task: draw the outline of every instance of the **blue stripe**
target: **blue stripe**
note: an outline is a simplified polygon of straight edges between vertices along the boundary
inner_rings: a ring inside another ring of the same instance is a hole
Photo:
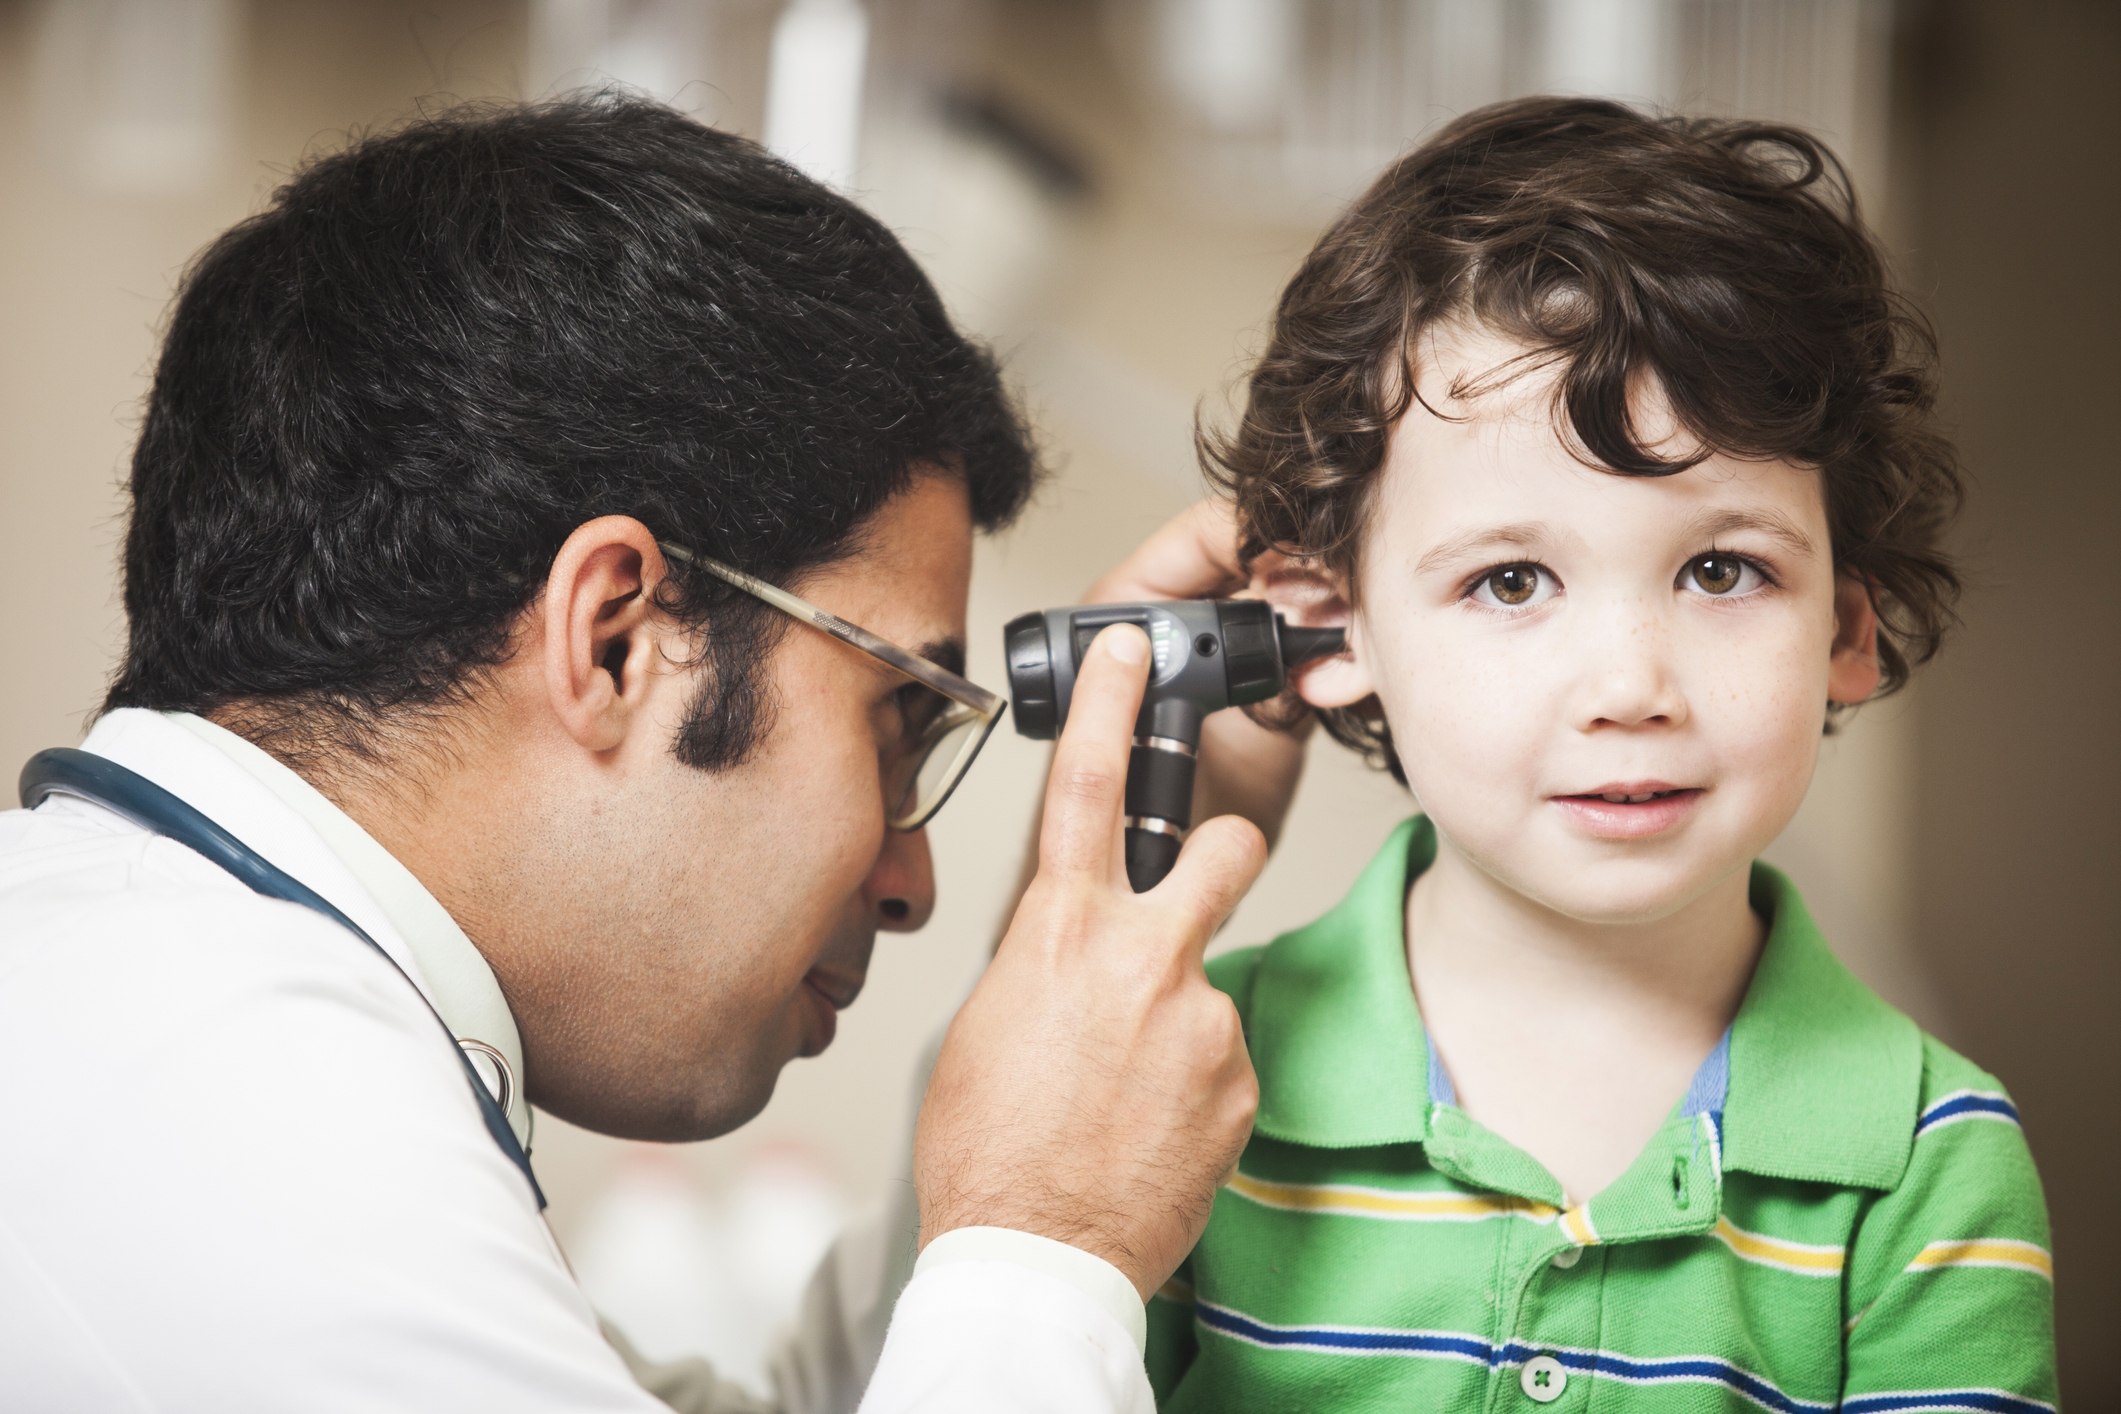
[[[1697,1069],[1682,1103],[1680,1113],[1688,1118],[1705,1113],[1719,1113],[1725,1110],[1730,1081],[1729,1060],[1730,1031],[1727,1027],[1717,1045]]]
[[[1604,1351],[1581,1352],[1553,1351],[1554,1358],[1571,1372],[1591,1374],[1637,1384],[1683,1381],[1720,1384],[1737,1392],[1762,1407],[1783,1414],[1826,1414],[1835,1407],[1829,1402],[1806,1401],[1787,1394],[1768,1381],[1729,1362],[1707,1356],[1636,1359]],[[1511,1350],[1524,1352],[1513,1364],[1543,1351],[1512,1345]]]
[[[2010,1101],[2000,1096],[1973,1094],[1955,1096],[1939,1102],[1922,1112],[1915,1131],[1917,1136],[1937,1125],[1959,1117],[1975,1115],[1991,1116],[2021,1125],[2019,1113]]]
[[[1592,1375],[1629,1383],[1702,1382],[1723,1385],[1776,1414],[1831,1414],[1833,1403],[1796,1399],[1766,1380],[1727,1361],[1708,1356],[1639,1359],[1609,1352],[1535,1346],[1514,1341],[1499,1347],[1474,1335],[1450,1332],[1347,1327],[1297,1327],[1273,1325],[1203,1300],[1196,1308],[1197,1319],[1209,1329],[1263,1347],[1361,1355],[1429,1356],[1463,1360],[1493,1369],[1518,1366],[1538,1355],[1550,1355],[1571,1373]]]
[[[1983,1414],[2055,1414],[2055,1405],[1993,1390],[1942,1390],[1936,1391],[1884,1393],[1853,1396],[1841,1405],[1843,1414],[1887,1414],[1891,1411],[1979,1411]]]
[[[1483,1339],[1457,1333],[1355,1328],[1308,1327],[1284,1327],[1267,1324],[1232,1310],[1203,1301],[1196,1306],[1197,1318],[1210,1328],[1262,1346],[1311,1348],[1361,1354],[1417,1354],[1455,1357],[1488,1366],[1497,1364],[1495,1347]]]
[[[1427,1058],[1427,1081],[1428,1099],[1431,1104],[1457,1105],[1455,1087],[1443,1065],[1433,1039],[1425,1030],[1424,1035]]]

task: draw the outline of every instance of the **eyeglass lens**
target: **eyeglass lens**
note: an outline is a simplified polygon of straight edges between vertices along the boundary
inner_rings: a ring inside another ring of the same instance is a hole
[[[900,690],[901,738],[887,759],[885,779],[887,813],[894,823],[924,819],[961,773],[967,753],[977,746],[986,721],[980,713],[922,685],[910,683]]]

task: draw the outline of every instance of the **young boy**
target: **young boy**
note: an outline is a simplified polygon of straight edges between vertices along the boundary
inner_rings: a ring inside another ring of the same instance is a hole
[[[1803,133],[1754,125],[1654,119],[1602,101],[1529,99],[1469,114],[1395,166],[1324,237],[1284,295],[1238,431],[1213,450],[1255,553],[1272,548],[1316,569],[1264,586],[1309,623],[1346,623],[1349,651],[1302,676],[1302,699],[1408,783],[1424,812],[1395,832],[1340,906],[1311,926],[1210,965],[1243,1016],[1261,1091],[1255,1135],[1189,1262],[1151,1305],[1151,1379],[1164,1410],[2050,1410],[2055,1396],[2048,1222],[2015,1111],[1995,1080],[1920,1032],[1836,962],[1787,878],[1753,860],[1799,808],[1832,714],[1897,687],[1937,646],[1957,583],[1938,541],[1959,497],[1952,452],[1931,425],[1932,352],[1924,328],[1895,301],[1835,161]]]

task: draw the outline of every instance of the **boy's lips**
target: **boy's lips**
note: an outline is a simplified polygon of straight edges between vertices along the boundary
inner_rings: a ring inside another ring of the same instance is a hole
[[[1552,797],[1553,802],[1579,827],[1595,837],[1605,839],[1634,839],[1655,836],[1680,822],[1704,794],[1701,788],[1676,786],[1662,781],[1611,782],[1586,792]]]

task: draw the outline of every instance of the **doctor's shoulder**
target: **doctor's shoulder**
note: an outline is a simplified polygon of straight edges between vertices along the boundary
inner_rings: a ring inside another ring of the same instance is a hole
[[[36,811],[0,812],[0,1104],[19,1143],[32,1143],[41,1126],[55,1143],[80,1129],[82,1115],[96,1111],[156,1128],[165,1109],[199,1113],[222,1095],[275,1088],[289,1074],[323,1084],[341,1058],[414,1044],[445,1067],[453,1058],[432,1043],[433,1021],[405,981],[369,949],[347,946],[343,928],[298,906],[261,897],[188,848],[132,827],[98,808],[57,797]],[[67,1168],[64,1144],[50,1152],[50,1169]]]
[[[522,1362],[538,1379],[587,1370],[615,1389],[622,1374],[551,1248],[525,1184],[483,1129],[455,1056],[414,989],[384,959],[308,909],[258,896],[197,855],[70,801],[53,801],[38,811],[0,814],[0,1301],[0,1319],[34,1335],[0,1352],[0,1389],[51,1395],[30,1407],[81,1407],[112,1379],[141,1390],[160,1407],[262,1408],[341,1359],[353,1335],[398,1351],[347,1377],[384,1407],[436,1407],[393,1383],[418,1377],[439,1390],[490,1393],[494,1380],[475,1337],[494,1322],[533,1330],[547,1358]]]
[[[98,1005],[112,1015],[135,1008],[165,1014],[184,1005],[189,995],[266,987],[299,979],[405,1005],[391,1008],[424,1019],[417,997],[380,957],[345,945],[344,929],[304,908],[257,895],[221,868],[180,844],[139,829],[101,809],[61,796],[34,811],[0,811],[0,972],[11,979],[0,993],[0,1007],[33,1011],[57,1004],[76,986],[94,991]]]

